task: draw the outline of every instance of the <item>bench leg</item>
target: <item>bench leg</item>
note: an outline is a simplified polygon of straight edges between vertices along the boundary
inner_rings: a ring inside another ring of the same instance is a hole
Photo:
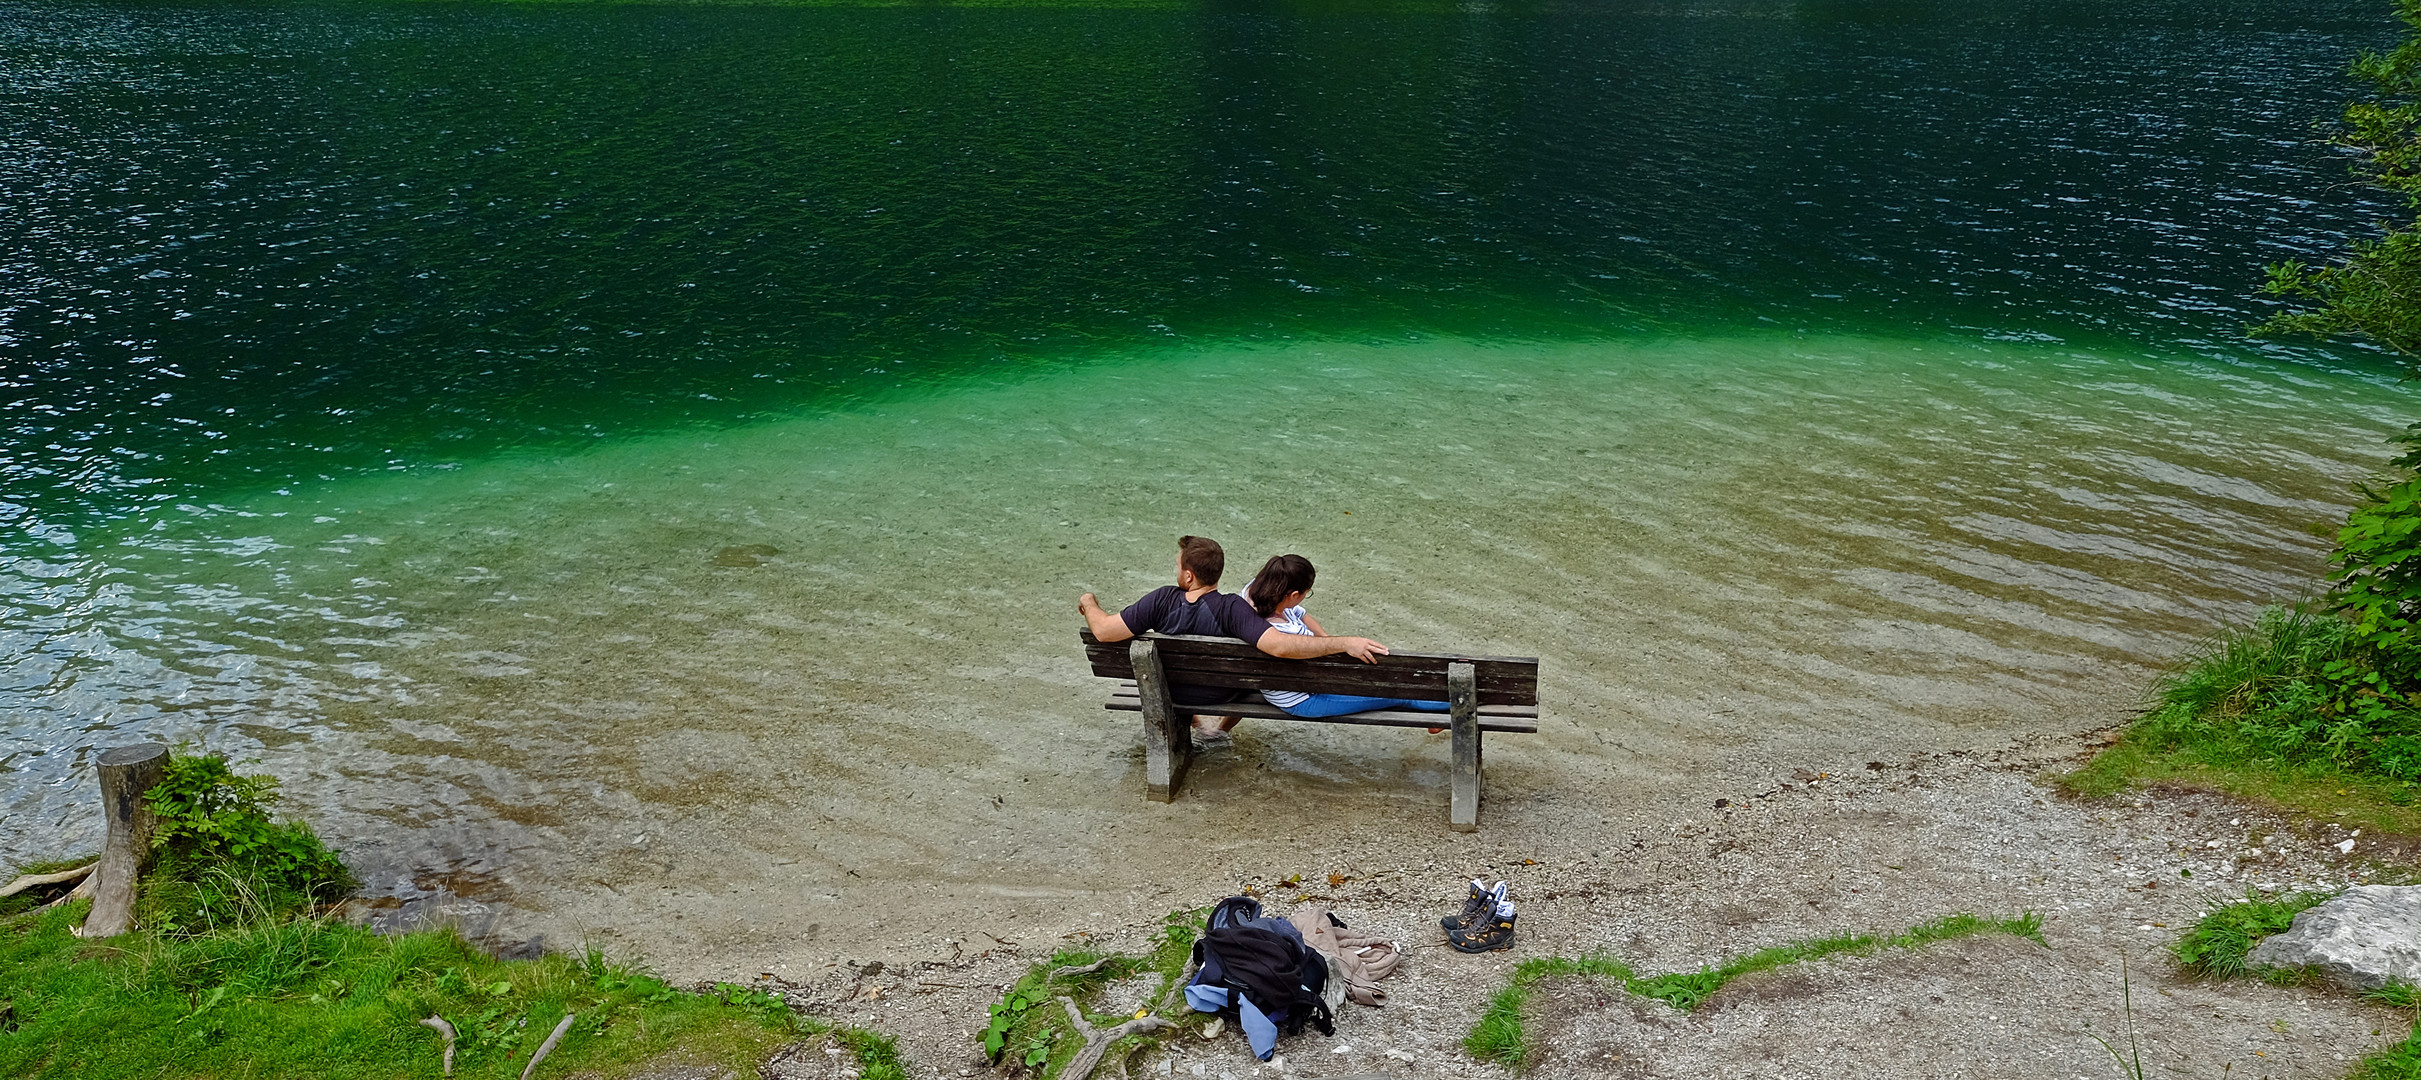
[[[1448,664],[1447,679],[1453,741],[1452,782],[1449,823],[1451,829],[1465,832],[1476,831],[1481,789],[1481,734],[1478,723],[1475,666],[1467,661]]]
[[[1191,719],[1177,711],[1153,641],[1138,638],[1130,648],[1130,657],[1137,679],[1144,728],[1146,796],[1151,802],[1172,802],[1192,758]]]

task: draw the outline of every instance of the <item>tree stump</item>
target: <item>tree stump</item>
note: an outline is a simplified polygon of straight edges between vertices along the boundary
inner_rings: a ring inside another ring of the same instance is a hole
[[[161,744],[145,743],[106,749],[97,760],[107,834],[102,854],[88,883],[94,901],[84,926],[75,931],[82,938],[114,937],[132,929],[137,882],[147,861],[156,821],[143,794],[162,780],[169,751]]]

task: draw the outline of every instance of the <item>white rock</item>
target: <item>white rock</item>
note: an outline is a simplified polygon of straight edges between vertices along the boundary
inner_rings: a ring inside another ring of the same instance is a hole
[[[2356,844],[2356,840],[2350,838],[2334,845],[2341,853],[2350,854]]]
[[[2421,886],[2371,886],[2351,886],[2337,897],[2298,914],[2289,930],[2263,940],[2248,954],[2247,965],[2257,967],[2306,968],[2327,979],[2355,989],[2379,989],[2391,981],[2421,984]]]

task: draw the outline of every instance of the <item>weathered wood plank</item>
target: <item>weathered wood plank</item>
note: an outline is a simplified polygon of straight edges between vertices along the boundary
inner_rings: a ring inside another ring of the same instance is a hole
[[[1273,711],[1266,714],[1274,718],[1283,712],[1253,696],[1232,702],[1192,707],[1199,712],[1214,712],[1224,715],[1266,715],[1261,712],[1243,712],[1238,710],[1248,708]],[[1536,719],[1540,714],[1539,706],[1495,705],[1482,703],[1479,714],[1484,717],[1494,717]],[[1123,681],[1111,691],[1112,700],[1125,700],[1125,706],[1108,706],[1133,711],[1137,693],[1131,681]],[[1306,719],[1285,713],[1283,718]]]
[[[1192,749],[1190,716],[1177,712],[1157,655],[1158,642],[1149,638],[1138,638],[1130,646],[1131,665],[1137,676],[1139,710],[1143,717],[1146,754],[1147,800],[1171,803],[1190,764]]]
[[[1161,643],[1158,653],[1170,683],[1259,690],[1275,689],[1443,700],[1446,665],[1459,662],[1472,664],[1479,700],[1484,704],[1537,705],[1537,660],[1525,658],[1490,658],[1398,653],[1368,664],[1342,656],[1297,660],[1268,657],[1246,643],[1225,639],[1148,635]],[[1118,645],[1101,643],[1086,634],[1082,636],[1094,674],[1111,678],[1132,678],[1131,663]]]
[[[1253,719],[1286,720],[1307,723],[1334,723],[1367,726],[1405,727],[1447,727],[1450,714],[1409,710],[1382,710],[1337,716],[1313,718],[1296,717],[1263,702],[1234,702],[1201,708],[1206,713],[1242,716]],[[1539,724],[1532,717],[1498,716],[1482,712],[1478,718],[1482,731],[1505,733],[1536,734]],[[1134,698],[1119,697],[1105,702],[1103,709],[1111,711],[1138,712],[1140,707]]]
[[[1456,831],[1476,831],[1481,791],[1481,733],[1472,665],[1455,662],[1448,667],[1448,686],[1453,746],[1449,827]]]

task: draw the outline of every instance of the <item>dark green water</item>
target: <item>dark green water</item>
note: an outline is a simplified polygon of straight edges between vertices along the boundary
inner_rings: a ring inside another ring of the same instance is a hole
[[[684,8],[608,5],[12,5],[0,11],[11,409],[0,469],[36,517],[117,518],[179,496],[703,421],[722,422],[909,382],[1161,341],[1461,336],[1564,340],[1733,328],[2081,335],[2243,351],[2244,296],[2264,260],[2325,250],[2365,213],[2306,137],[2342,96],[2345,56],[2384,37],[2371,4],[2047,4],[1967,18],[1916,5],[1609,5],[1541,14],[1289,14],[1284,8],[1176,11]]]
[[[1320,559],[1346,626],[1550,657],[1568,725],[1539,776],[1583,768],[1610,738],[1666,762],[1797,731],[1851,746],[1863,731],[2060,724],[2218,620],[2311,588],[2325,521],[2405,417],[2392,369],[2359,351],[2246,342],[2261,263],[2325,253],[2383,213],[2310,138],[2346,94],[2346,57],[2392,39],[2376,4],[2011,4],[1986,17],[1926,4],[886,9],[438,4],[0,3],[0,800],[0,857],[48,851],[80,833],[86,751],[137,735],[195,739],[271,761],[338,832],[396,835],[395,874],[453,851],[518,844],[525,861],[604,859],[561,832],[571,820],[629,825],[775,783],[813,791],[862,850],[933,875],[982,874],[853,798],[923,769],[1030,772],[1066,753],[967,717],[1081,728],[1069,802],[1125,805],[1127,731],[1098,731],[1060,616],[1079,586],[1129,596],[1156,582],[1170,535],[1214,530],[1247,562],[1290,548]],[[1375,751],[1316,738],[1272,753],[1302,773],[1357,784]],[[714,556],[753,543],[782,553],[753,569]],[[1753,697],[1758,725],[1715,720]],[[1429,775],[1418,749],[1383,766]]]

